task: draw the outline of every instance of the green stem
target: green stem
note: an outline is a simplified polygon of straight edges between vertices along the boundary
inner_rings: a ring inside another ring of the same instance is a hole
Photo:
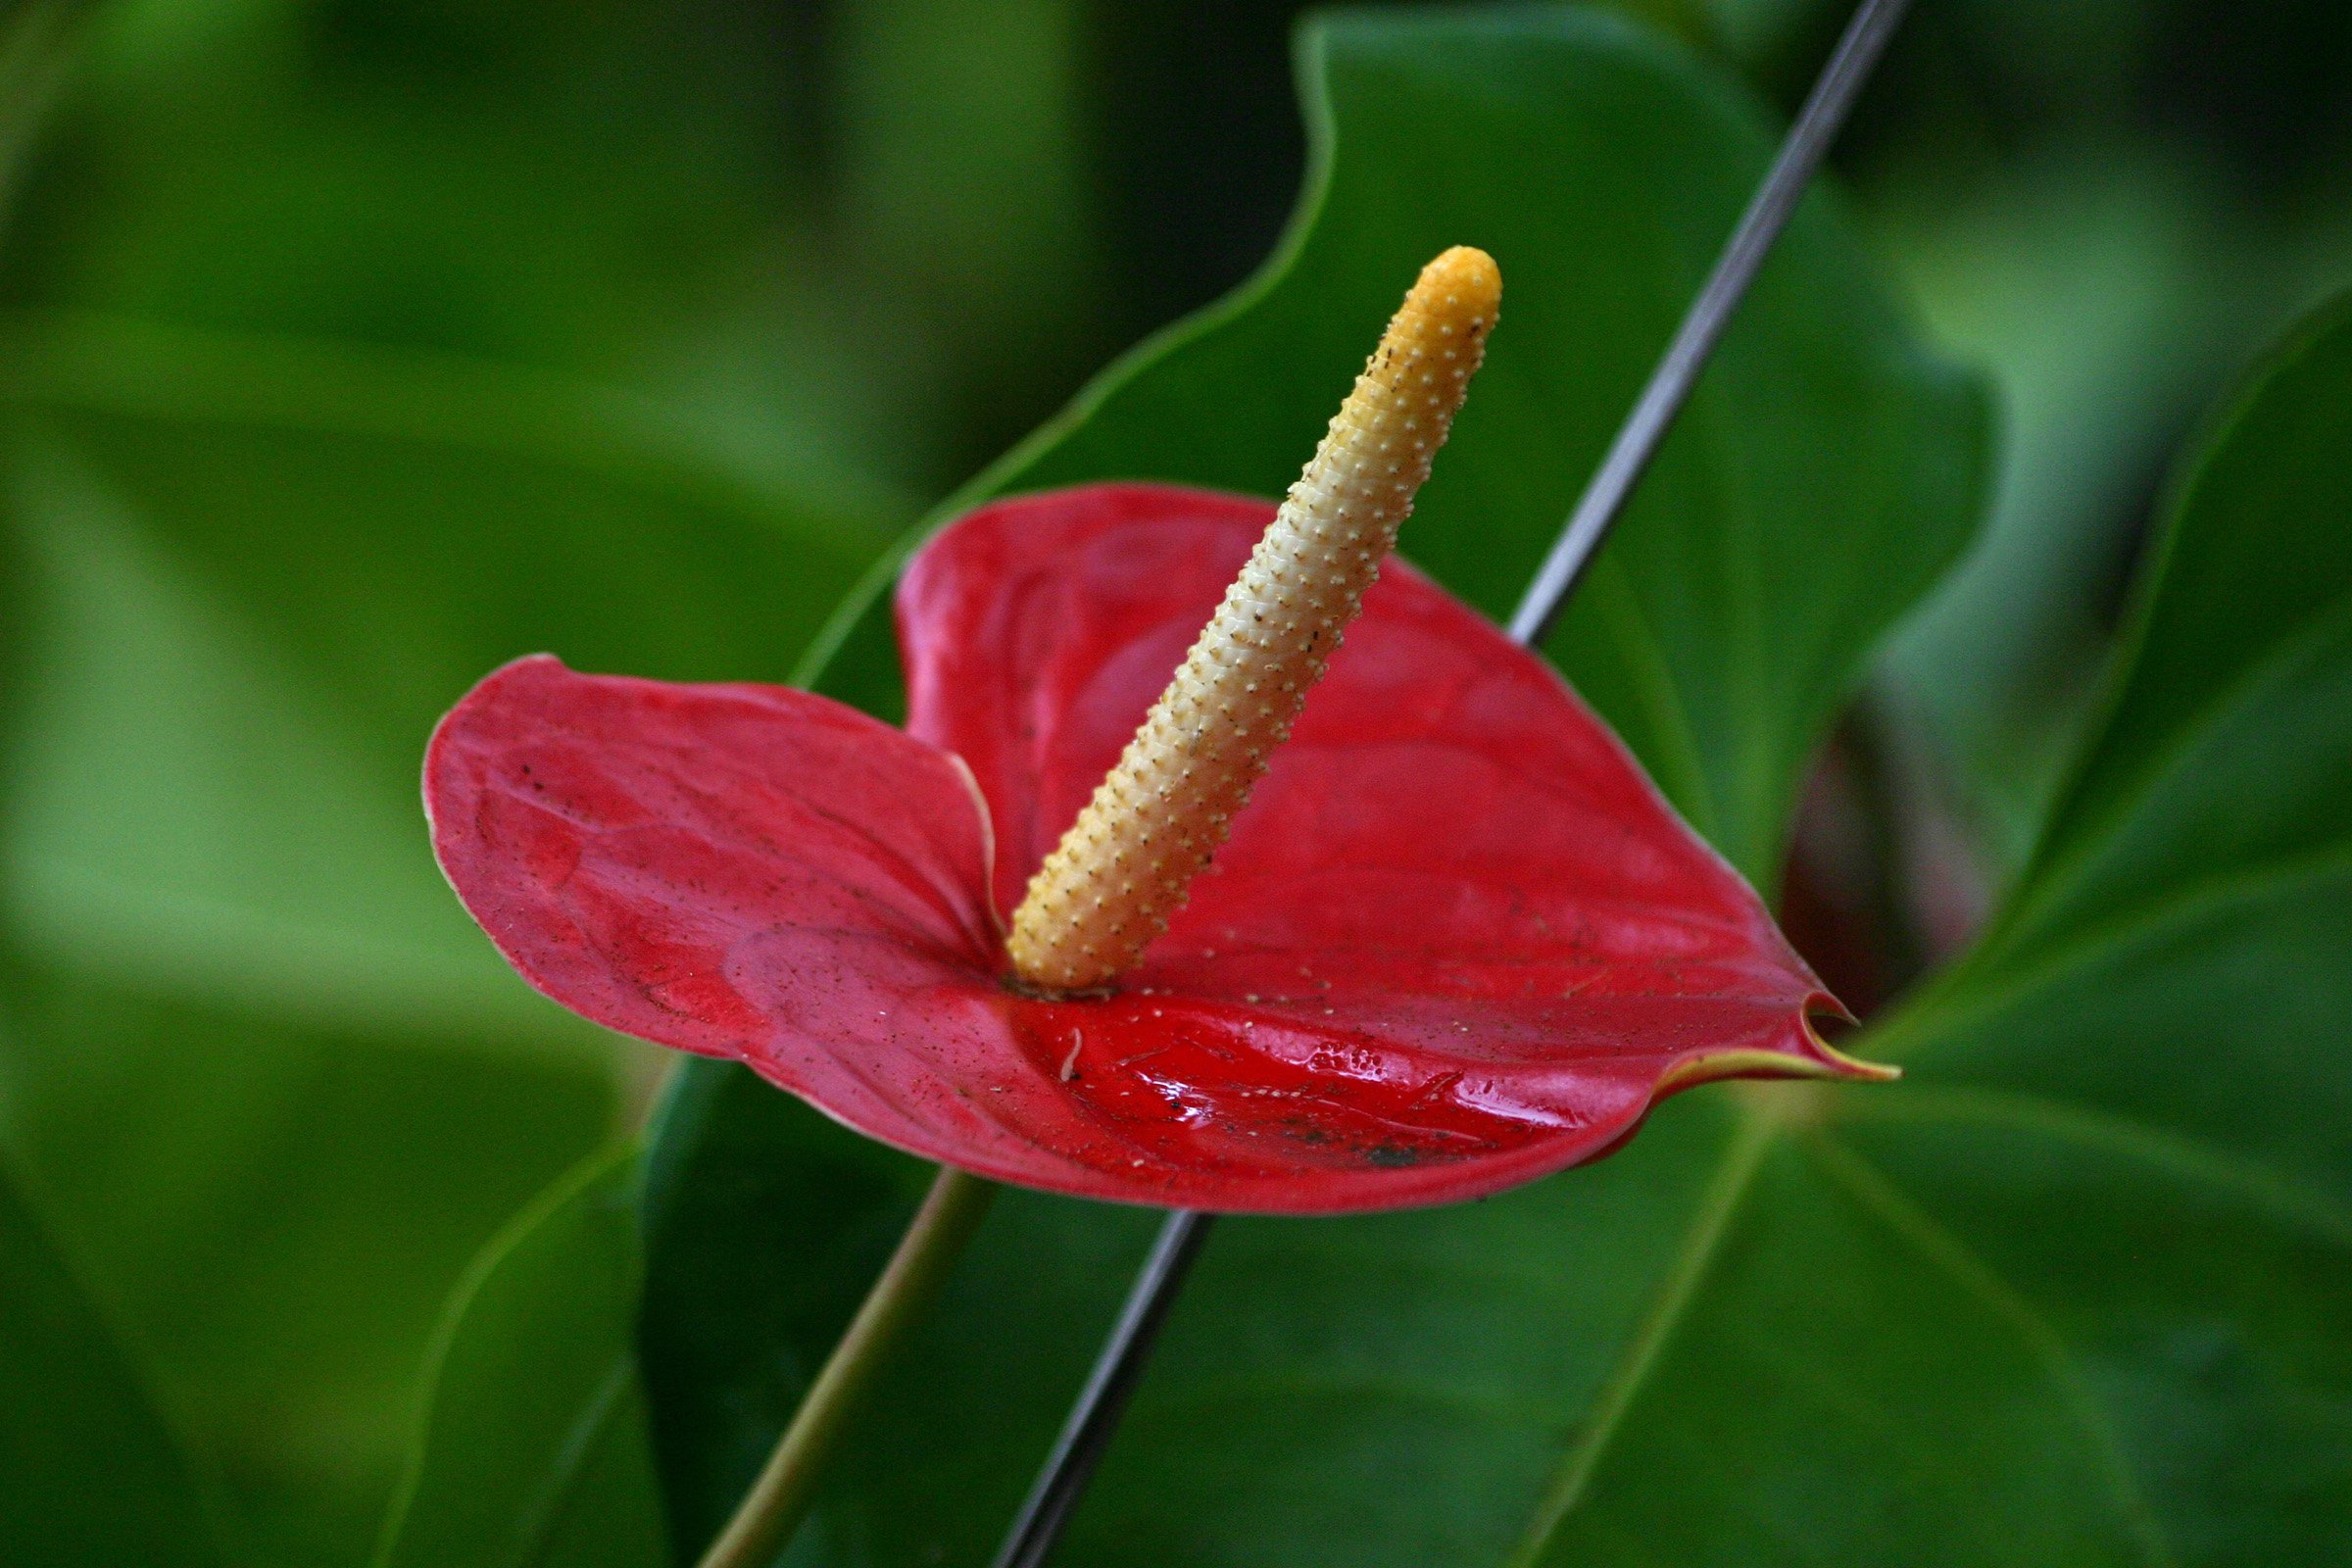
[[[835,1443],[894,1348],[934,1298],[1000,1189],[995,1183],[944,1166],[889,1261],[801,1404],[763,1469],[729,1523],[702,1559],[699,1568],[765,1568],[805,1516]]]

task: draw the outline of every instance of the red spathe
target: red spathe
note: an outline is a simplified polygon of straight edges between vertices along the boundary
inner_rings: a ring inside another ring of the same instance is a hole
[[[1098,486],[992,504],[942,532],[908,566],[897,602],[910,696],[907,733],[801,691],[577,675],[545,657],[492,674],[439,726],[426,759],[426,799],[439,859],[467,907],[530,983],[593,1021],[667,1046],[740,1060],[851,1126],[909,1152],[999,1179],[1088,1197],[1218,1210],[1329,1213],[1480,1197],[1605,1152],[1672,1089],[1726,1075],[1873,1075],[1821,1044],[1806,1012],[1836,1007],[1741,879],[1680,821],[1607,729],[1546,666],[1409,567],[1393,561],[1192,901],[1111,998],[1041,1002],[1005,988],[1000,922],[1154,701],[1273,514],[1265,502],[1158,486]]]

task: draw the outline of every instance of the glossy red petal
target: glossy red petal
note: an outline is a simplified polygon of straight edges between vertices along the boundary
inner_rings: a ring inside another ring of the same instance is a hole
[[[1834,1005],[1748,887],[1675,815],[1607,729],[1547,667],[1407,566],[1392,563],[1215,864],[1118,998],[1020,1005],[1039,1084],[1128,1144],[1128,1170],[1046,1185],[1207,1207],[1314,1211],[1475,1197],[1606,1152],[1667,1092],[1709,1078],[1736,1075],[1871,1075],[1821,1044],[1806,1013]],[[913,734],[964,757],[990,805],[1000,851],[995,896],[1004,911],[1116,757],[1272,514],[1267,503],[1167,487],[1099,486],[996,504],[963,519],[928,546],[906,572],[898,600]]]
[[[985,1086],[1008,1069],[998,1035],[975,1047],[956,1021],[968,1012],[994,1017],[999,938],[984,899],[989,833],[967,774],[954,759],[841,705],[800,691],[753,685],[687,686],[578,674],[542,656],[495,671],[441,722],[426,754],[425,798],[439,862],[466,906],[526,981],[574,1011],[614,1029],[685,1051],[739,1058],[872,1135],[948,1159],[991,1135]]]
[[[1004,1179],[1102,1199],[1306,1213],[1476,1197],[1606,1152],[1664,1092],[1731,1072],[1859,1072],[1812,1038],[1804,1010],[1829,1003],[1742,883],[1678,822],[1600,724],[1549,672],[1407,568],[1391,568],[1193,905],[1117,997],[1047,1003],[1005,990],[997,919],[1140,719],[1269,514],[1264,504],[1150,487],[1106,487],[998,505],[948,531],[911,567],[901,598],[915,736],[803,692],[580,676],[544,658],[499,670],[445,719],[428,752],[426,793],[438,854],[461,897],[526,979],[586,1017],[672,1047],[737,1058],[852,1125],[914,1152]],[[978,768],[1007,862],[990,894],[989,822],[959,762]]]

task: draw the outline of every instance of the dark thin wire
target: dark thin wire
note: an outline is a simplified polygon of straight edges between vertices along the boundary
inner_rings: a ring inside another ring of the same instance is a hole
[[[1039,1568],[1051,1551],[1108,1443],[1126,1403],[1145,1367],[1153,1341],[1215,1217],[1199,1211],[1177,1210],[1168,1213],[1093,1370],[995,1562],[995,1568]]]
[[[1679,414],[1719,339],[1904,14],[1908,0],[1862,0],[1761,185],[1611,447],[1511,618],[1510,636],[1533,647],[1544,640]]]
[[[1862,0],[1763,181],[1514,615],[1508,632],[1515,641],[1531,647],[1546,636],[1686,401],[1701,370],[1906,9],[1908,0]],[[1041,1568],[1102,1457],[1213,1216],[1178,1209],[1168,1214],[1097,1362],[999,1554],[994,1568]]]

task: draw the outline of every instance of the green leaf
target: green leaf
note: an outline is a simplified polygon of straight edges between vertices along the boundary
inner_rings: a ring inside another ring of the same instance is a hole
[[[2352,1013],[2352,300],[2339,300],[2313,318],[2262,369],[2184,476],[2099,739],[2074,776],[2005,915],[1977,952],[1886,1029],[1882,1045],[1909,1067],[1917,1086],[1877,1102],[1853,1135],[1919,1204],[2033,1299],[2094,1385],[2160,1531],[2198,1560],[2325,1561],[2352,1529],[2352,1371],[2341,1351],[2352,1329],[2352,1092],[2343,1020]]]
[[[2352,306],[2341,303],[2320,315],[2267,365],[2185,476],[2100,739],[2075,775],[2008,910],[1977,952],[1889,1026],[1883,1037],[1926,1080],[1960,1079],[1976,1090],[2050,1098],[2265,1164],[2288,1190],[2342,1198],[2348,1176],[2342,1129],[2352,1097],[2336,1059],[2352,989],[2344,891],[2352,866],[2352,471],[2343,440],[2352,427]]]
[[[211,1568],[224,1561],[211,1531],[200,1484],[133,1362],[27,1200],[9,1161],[0,1158],[0,1384],[9,1391],[0,1403],[0,1560],[53,1568],[110,1568],[130,1562],[161,1568]]]
[[[1558,528],[1760,175],[1772,143],[1754,109],[1679,55],[1602,15],[1558,7],[1337,18],[1307,29],[1301,67],[1315,152],[1303,201],[1280,253],[1237,294],[1132,354],[965,497],[1108,478],[1160,478],[1275,496],[1293,479],[1418,266],[1450,243],[1476,243],[1496,255],[1506,285],[1489,361],[1401,541],[1404,552],[1483,610],[1505,614]],[[1754,881],[1772,884],[1797,786],[1824,728],[1883,631],[1966,546],[1983,495],[1986,423],[1979,386],[1928,353],[1885,295],[1832,198],[1817,194],[1792,224],[1549,651],[1627,739],[1677,804]],[[855,626],[824,686],[862,704],[887,709],[897,674],[878,597]]]
[[[1505,326],[1407,545],[1459,590],[1500,612],[1546,544],[1761,169],[1769,143],[1750,112],[1652,43],[1590,14],[1529,10],[1341,20],[1308,33],[1308,84],[1320,154],[1293,241],[1253,285],[1118,368],[974,493],[1108,476],[1167,477],[1273,493],[1291,477],[1412,270],[1446,242],[1486,244],[1506,270]],[[1072,1561],[1484,1563],[1539,1547],[1563,1485],[1601,1453],[1577,1434],[1640,1380],[1727,1239],[1751,1181],[1805,1185],[1779,1141],[1780,1114],[1720,1096],[1671,1105],[1634,1147],[1601,1166],[1469,1208],[1340,1222],[1224,1221],[1067,1550]],[[1716,840],[1758,876],[1775,867],[1793,787],[1821,726],[1883,628],[1966,540],[1983,464],[1981,411],[1972,388],[1924,355],[1878,294],[1832,207],[1809,207],[1555,650]],[[1028,1482],[1151,1232],[1150,1214],[1013,1193],[994,1210],[946,1299],[853,1440],[798,1560],[891,1563],[983,1558]],[[765,1275],[878,1263],[881,1241],[847,1248],[825,1196],[870,1153],[739,1068],[689,1063],[654,1157],[697,1197],[691,1226],[656,1216],[646,1345],[696,1348],[648,1365],[659,1432],[695,1430],[711,1410],[757,1410],[725,1445],[664,1439],[682,1550],[703,1543],[846,1314],[785,1310]],[[885,622],[873,602],[844,618],[825,688],[886,710],[897,682]],[[1924,1512],[1881,1540],[1932,1545],[1945,1522]],[[866,1176],[857,1219],[911,1203]],[[2065,1428],[2045,1407],[2020,1419]]]
[[[1564,1479],[1546,1561],[2333,1562],[2352,1524],[2352,1117],[2342,1022],[2352,1004],[2352,300],[2326,311],[2264,368],[2186,473],[2098,740],[2078,767],[2009,906],[1980,948],[1865,1042],[1865,1051],[1904,1062],[1911,1080],[1885,1094],[1791,1099],[1775,1148],[1595,1458]]]
[[[1152,1374],[1063,1553],[1065,1560],[1417,1564],[1494,1561],[1509,1544],[1572,1413],[1604,1378],[1608,1352],[1640,1324],[1647,1280],[1670,1267],[1677,1237],[1654,1219],[1691,1206],[1729,1122],[1706,1103],[1671,1107],[1634,1147],[1579,1182],[1549,1181],[1463,1208],[1341,1221],[1221,1220],[1154,1359]],[[794,1562],[886,1564],[986,1560],[1044,1454],[1155,1227],[1152,1212],[1012,1191],[1000,1198],[937,1307],[853,1428]],[[676,1291],[749,1235],[815,1256],[830,1249],[822,1211],[767,1200],[736,1171],[770,1168],[817,1143],[839,1159],[856,1140],[738,1068],[701,1072],[735,1144],[761,1158],[705,1174],[704,1238],[693,1250],[660,1239],[647,1334],[679,1332],[662,1318],[662,1274],[678,1269]],[[822,1355],[832,1326],[785,1324],[773,1316],[768,1347],[742,1346],[733,1367],[708,1365],[704,1403],[763,1383],[762,1354]],[[762,1303],[719,1279],[699,1305],[703,1315],[750,1318]],[[731,1208],[731,1236],[711,1223]]]
[[[631,1145],[585,1162],[530,1206],[482,1254],[451,1302],[436,1351],[430,1407],[376,1559],[379,1568],[658,1568],[667,1560],[631,1338],[640,1268],[639,1152]]]

